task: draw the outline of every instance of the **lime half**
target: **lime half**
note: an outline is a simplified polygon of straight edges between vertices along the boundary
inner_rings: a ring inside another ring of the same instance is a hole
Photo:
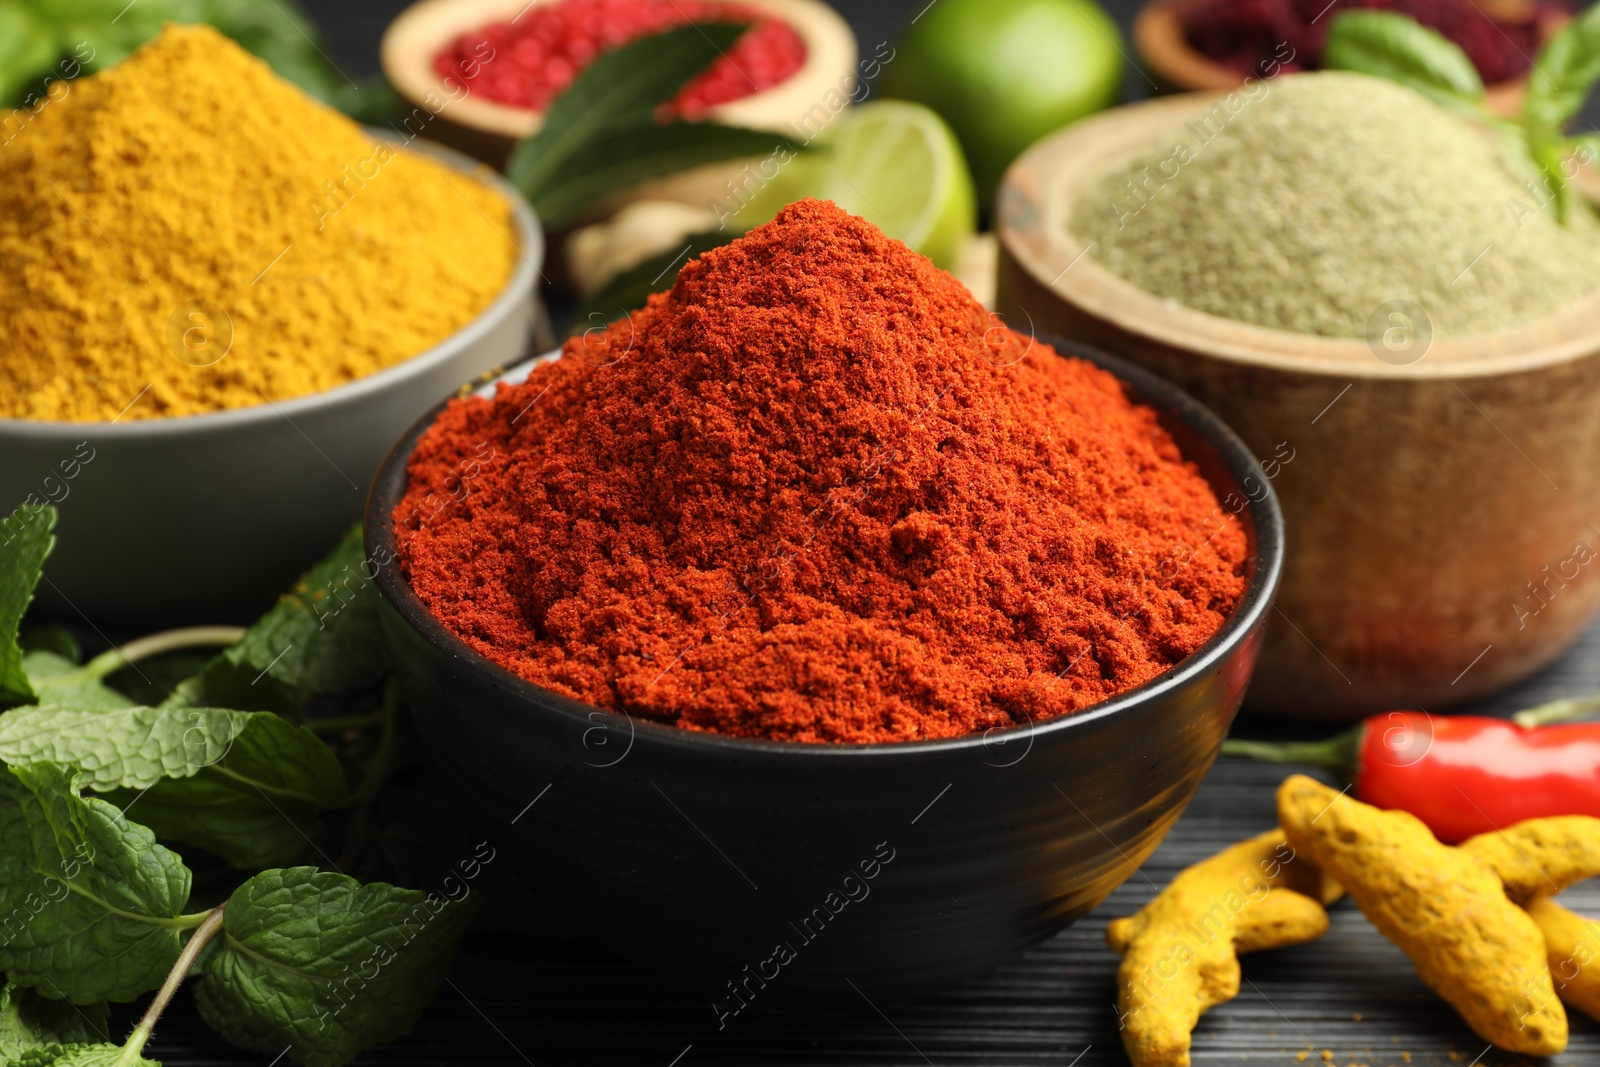
[[[863,218],[947,270],[954,268],[976,225],[976,204],[971,176],[955,134],[936,113],[921,104],[881,100],[845,112],[771,180],[761,187],[734,217],[746,228],[771,220],[785,205],[807,197],[831,200],[841,208]]]

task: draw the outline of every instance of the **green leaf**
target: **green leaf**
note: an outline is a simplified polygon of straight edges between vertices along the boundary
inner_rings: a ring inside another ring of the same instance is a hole
[[[50,26],[19,0],[0,0],[0,107],[22,104],[23,89],[34,86],[48,72],[60,56],[61,44]]]
[[[347,84],[327,56],[318,30],[292,0],[274,0],[270,4],[257,0],[205,0],[200,5],[200,18],[209,23],[273,67],[274,71],[320,101],[331,103],[337,87]]]
[[[1483,80],[1461,47],[1409,17],[1388,11],[1354,10],[1340,13],[1333,21],[1324,46],[1323,61],[1324,68],[1347,70],[1385,78],[1414,89],[1456,112],[1476,116],[1485,113]]]
[[[57,1045],[29,1052],[11,1061],[8,1067],[162,1067],[158,1061],[150,1060],[123,1046],[107,1043]]]
[[[24,671],[35,694],[37,707],[69,707],[94,710],[112,710],[134,706],[135,701],[105,684],[97,677],[83,670],[76,662],[47,651],[28,652],[23,659]]]
[[[292,1061],[314,1067],[339,1067],[365,1049],[409,1032],[445,977],[460,936],[471,918],[470,898],[457,904],[438,896],[378,883],[362,885],[347,877],[302,867],[263,872],[240,887],[227,902],[222,941],[207,959],[195,994],[203,1019],[230,1042],[245,1049],[276,1056],[287,1048]]]
[[[1600,75],[1600,5],[1592,5],[1578,15],[1543,48],[1530,73],[1523,108],[1524,122],[1534,131],[1542,131],[1535,137],[1555,135],[1578,114]]]
[[[223,654],[234,665],[248,666],[302,695],[339,693],[373,684],[386,674],[390,664],[379,624],[379,598],[374,582],[375,568],[392,561],[369,561],[365,556],[360,525],[350,530],[333,553],[300,579],[267,614],[252,626],[240,642]]]
[[[235,663],[226,651],[215,656],[196,674],[180,682],[161,704],[167,707],[225,707],[245,711],[269,711],[297,725],[301,720],[300,701],[277,680],[245,663]]]
[[[712,230],[691,235],[685,239],[687,250],[681,248],[658,255],[619,275],[600,293],[584,304],[574,316],[574,332],[587,331],[626,316],[628,312],[643,307],[650,293],[670,288],[682,266],[708,251],[726,244],[743,234],[741,229],[731,227],[725,230]]]
[[[82,650],[78,641],[71,631],[59,626],[46,626],[31,629],[21,636],[20,644],[24,652],[49,652],[74,664],[80,663],[82,659]]]
[[[174,651],[140,660],[136,669],[119,669],[106,676],[109,687],[126,696],[135,704],[154,706],[164,703],[179,686],[205,669],[216,656],[214,652],[191,649]],[[233,706],[219,700],[214,706]]]
[[[6,984],[0,987],[0,1063],[7,1062],[27,1052],[56,1045],[107,1041],[107,1006],[102,1003],[80,1007],[61,1000],[47,1000],[32,991]]]
[[[302,859],[320,832],[316,813],[344,805],[350,797],[338,759],[316,735],[273,714],[207,708],[135,707],[110,711],[52,708],[19,708],[0,716],[0,759],[17,766],[46,761],[80,767],[83,784],[122,808],[138,805],[136,817],[160,839],[202,847],[244,870]]]
[[[198,924],[200,917],[182,916],[190,886],[190,873],[175,854],[157,844],[148,828],[129,822],[118,809],[102,800],[80,798],[76,773],[53,764],[39,763],[0,772],[0,918],[0,965],[18,985],[43,988],[79,1004],[130,1000],[160,985],[178,956],[183,931]]]
[[[773,152],[783,147],[796,154],[804,147],[771,132],[705,123],[676,122],[611,131],[588,141],[566,157],[541,183],[538,195],[531,203],[542,220],[555,228],[573,221],[613,194],[640,182],[703,164]]]
[[[0,524],[0,705],[28,702],[36,696],[23,668],[23,654],[18,641],[21,621],[32,599],[33,593],[42,576],[44,561],[53,548],[56,513],[54,507],[22,505]]]
[[[641,39],[598,56],[550,106],[540,131],[517,146],[507,164],[508,178],[530,201],[537,202],[549,179],[575,154],[608,131],[651,125],[659,108],[736,42],[747,28],[746,24],[716,23],[680,27]]]

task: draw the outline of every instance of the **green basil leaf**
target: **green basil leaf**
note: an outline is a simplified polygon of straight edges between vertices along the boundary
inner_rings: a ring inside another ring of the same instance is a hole
[[[103,1042],[108,1039],[108,1009],[104,1003],[80,1007],[61,1000],[48,1000],[31,991],[5,983],[0,989],[0,1062],[8,1062],[26,1053],[56,1045]]]
[[[116,806],[130,811],[160,839],[202,847],[244,870],[301,860],[320,836],[319,812],[345,805],[349,799],[344,773],[336,757],[316,735],[273,714],[207,708],[135,707],[111,711],[50,708],[19,708],[0,716],[0,759],[17,766],[44,761],[81,767],[85,787],[104,794]]]
[[[1484,87],[1477,69],[1459,46],[1409,17],[1388,11],[1356,10],[1339,13],[1331,24],[1323,51],[1323,66],[1381,77],[1405,85],[1458,112],[1475,116],[1484,113]]]
[[[304,867],[265,871],[234,891],[227,904],[221,942],[207,958],[195,995],[203,1018],[233,1045],[273,1056],[286,1051],[291,1061],[311,1067],[339,1067],[365,1049],[409,1032],[445,977],[459,939],[472,917],[471,897],[456,903],[430,894],[378,883],[362,885],[349,877]]]
[[[353,526],[330,556],[313,567],[272,609],[249,629],[242,640],[223,654],[233,664],[253,668],[303,696],[338,693],[364,687],[381,679],[388,672],[389,660],[379,623],[380,599],[373,581],[375,566],[387,565],[391,560],[370,561],[365,557],[361,528]]]
[[[0,705],[30,702],[36,695],[23,666],[24,656],[18,640],[21,622],[43,573],[43,564],[55,544],[53,532],[57,516],[54,507],[23,505],[0,523]]]
[[[1531,128],[1551,134],[1557,133],[1578,114],[1600,75],[1600,5],[1592,5],[1572,19],[1542,50],[1529,74],[1523,109],[1524,120]]]
[[[612,131],[591,139],[572,152],[543,180],[533,206],[543,222],[557,228],[574,220],[617,192],[643,181],[707,163],[771,153],[781,148],[797,154],[803,147],[778,134],[744,128],[681,121]]]
[[[679,27],[631,43],[598,56],[551,105],[537,134],[518,145],[507,164],[508,179],[532,201],[537,203],[547,183],[573,155],[607,131],[652,124],[658,108],[672,100],[684,86],[734,45],[747,28],[747,24],[712,23]]]
[[[18,985],[41,988],[80,1004],[130,1000],[160,985],[178,957],[183,933],[200,921],[182,915],[190,890],[190,873],[178,857],[157,843],[148,828],[129,822],[118,809],[102,800],[81,798],[76,772],[53,764],[37,763],[0,771],[0,916],[0,965]]]

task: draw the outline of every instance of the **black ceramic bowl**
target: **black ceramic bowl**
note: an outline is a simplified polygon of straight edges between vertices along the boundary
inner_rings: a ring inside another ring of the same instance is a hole
[[[998,732],[940,741],[838,746],[753,741],[685,731],[584,705],[529,683],[480,656],[443,627],[412,592],[398,566],[379,566],[377,582],[387,606],[384,624],[404,694],[444,775],[482,820],[482,834],[551,904],[584,931],[700,984],[718,1018],[755,1006],[898,1001],[975,977],[1093,909],[1157,847],[1209,770],[1248,685],[1282,567],[1283,521],[1269,482],[1245,447],[1218,419],[1171,385],[1116,358],[1071,344],[1054,346],[1108,368],[1158,411],[1184,451],[1241,519],[1249,537],[1248,592],[1232,616],[1203,648],[1159,679],[1079,714]],[[390,514],[404,490],[407,458],[436,413],[423,418],[391,451],[369,495],[365,532],[368,551],[379,565],[395,556]]]

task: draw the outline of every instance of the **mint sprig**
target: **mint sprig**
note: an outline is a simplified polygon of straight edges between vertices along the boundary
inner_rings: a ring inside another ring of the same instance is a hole
[[[261,620],[247,630],[203,626],[143,637],[80,665],[77,643],[58,630],[19,640],[19,626],[53,541],[54,510],[25,507],[0,524],[0,637],[0,664],[10,671],[0,721],[0,1064],[4,1067],[143,1067],[145,1044],[170,1000],[190,976],[204,1016],[230,1042],[317,1067],[334,1067],[412,1027],[443,979],[460,937],[505,871],[473,882],[495,853],[448,818],[449,794],[436,787],[425,751],[406,728],[379,627],[373,568],[393,562],[367,560],[354,530]],[[105,1002],[137,999],[154,991],[144,1018],[123,1045],[105,1040]],[[172,845],[194,847],[214,908],[191,910],[191,870]],[[429,814],[426,862],[400,863],[418,811]],[[163,695],[154,664],[197,663],[205,667]],[[419,884],[413,888],[347,877],[342,871],[387,873]],[[316,713],[323,694],[341,694],[336,718]],[[140,663],[139,702],[119,690]],[[459,900],[438,893],[452,875]],[[227,646],[206,661],[194,651]],[[320,861],[333,871],[296,865]]]
[[[1561,224],[1570,220],[1574,160],[1591,161],[1600,157],[1600,139],[1592,134],[1567,136],[1563,128],[1577,116],[1600,76],[1600,3],[1580,13],[1542,49],[1529,74],[1520,116],[1507,123],[1490,114],[1482,81],[1467,55],[1455,44],[1407,16],[1385,11],[1357,10],[1342,12],[1332,21],[1324,49],[1323,66],[1382,77],[1414,89],[1455,112],[1505,128],[1544,178]]]

